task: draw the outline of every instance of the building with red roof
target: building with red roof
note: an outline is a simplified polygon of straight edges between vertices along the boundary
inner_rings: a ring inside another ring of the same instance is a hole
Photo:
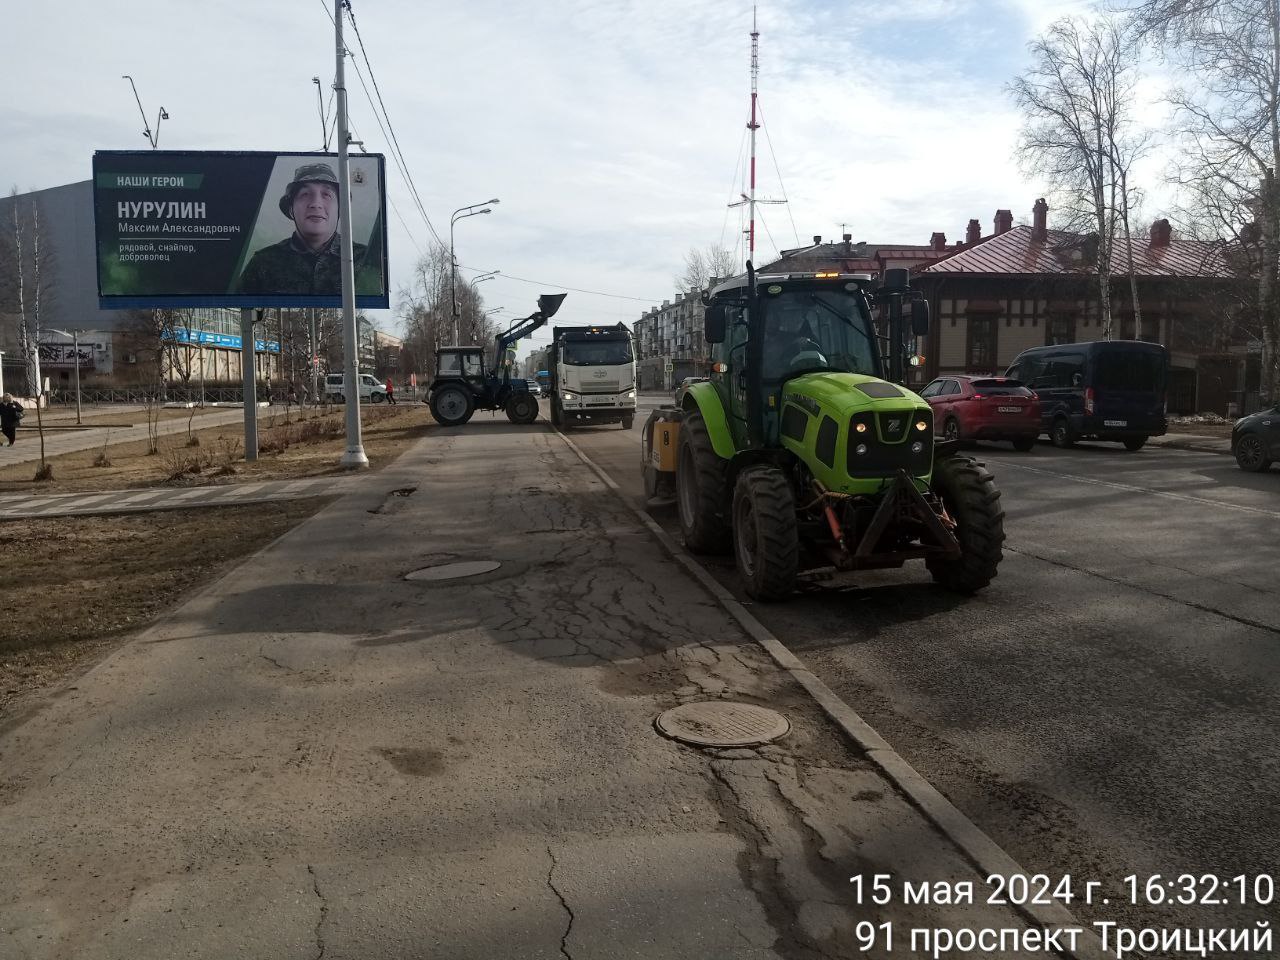
[[[1032,225],[1014,226],[1009,210],[997,211],[992,235],[981,237],[971,219],[965,242],[913,271],[913,282],[930,300],[933,327],[924,345],[923,382],[942,373],[1001,373],[1021,351],[1036,346],[1104,339],[1096,273],[1096,240],[1092,235],[1048,229],[1048,206],[1042,198],[1034,205]],[[1261,353],[1251,351],[1232,314],[1232,300],[1225,295],[1234,281],[1221,243],[1175,238],[1168,220],[1155,220],[1144,239],[1134,238],[1133,250],[1142,328],[1137,331],[1130,293],[1128,254],[1123,243],[1117,245],[1111,282],[1113,338],[1162,342],[1170,350],[1172,371],[1169,394],[1169,413],[1228,412],[1230,403],[1240,412],[1256,401]]]

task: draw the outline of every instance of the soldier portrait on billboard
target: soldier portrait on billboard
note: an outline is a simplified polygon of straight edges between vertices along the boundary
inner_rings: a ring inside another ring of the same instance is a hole
[[[242,272],[238,288],[239,293],[280,296],[289,295],[337,295],[341,293],[341,239],[339,217],[340,181],[329,164],[318,162],[299,166],[278,202],[281,213],[293,223],[293,233],[286,239],[258,250]],[[367,249],[362,243],[352,243],[358,289],[365,264]]]

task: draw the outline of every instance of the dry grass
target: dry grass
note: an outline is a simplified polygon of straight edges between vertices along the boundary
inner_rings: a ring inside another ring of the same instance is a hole
[[[1172,434],[1183,434],[1226,439],[1230,438],[1233,424],[1191,423],[1169,423],[1168,432]]]
[[[114,425],[142,425],[146,423],[146,411],[131,405],[126,411],[109,407],[98,407],[82,410],[82,419],[85,426],[97,426],[107,423]],[[67,408],[57,405],[44,411],[45,427],[63,429],[76,426],[74,406]],[[189,418],[192,413],[191,409],[162,407],[158,412],[158,420],[164,421]],[[33,434],[37,432],[33,411],[29,411],[22,425],[23,437],[28,430]],[[195,408],[195,419],[199,420],[202,415],[224,412],[226,408],[207,406],[203,408]]]
[[[0,716],[13,712],[24,696],[55,683],[120,643],[126,635],[142,628],[166,609],[216,577],[235,562],[277,538],[321,508],[327,500],[311,499],[219,508],[100,517],[16,520],[0,523],[0,683]]]
[[[158,455],[148,455],[146,440],[115,444],[48,458],[54,468],[54,480],[37,484],[31,479],[38,464],[24,463],[0,468],[0,492],[40,494],[102,491],[172,485],[248,482],[327,475],[344,472],[338,462],[345,447],[344,412],[341,407],[328,414],[300,419],[297,411],[259,417],[259,459],[253,463],[243,461],[243,431],[239,422],[192,431],[196,444],[191,444],[185,431],[161,437]],[[424,436],[430,416],[425,404],[362,406],[362,431],[366,452],[375,470],[394,459],[416,440]]]

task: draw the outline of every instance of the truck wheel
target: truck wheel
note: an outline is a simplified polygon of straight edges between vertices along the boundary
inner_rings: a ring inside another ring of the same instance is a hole
[[[626,430],[630,430],[633,428],[634,420],[634,415],[628,415],[622,416],[621,423],[622,429]]]
[[[553,426],[559,429],[563,424],[563,417],[562,410],[558,398],[553,396],[551,402],[550,419]]]
[[[1131,452],[1135,452],[1141,449],[1146,443],[1148,438],[1144,436],[1139,437],[1132,437],[1124,439],[1123,443],[1126,450]]]
[[[925,562],[935,582],[953,591],[970,594],[987,586],[996,575],[998,566],[1002,559],[1003,515],[993,477],[981,464],[969,457],[943,457],[935,462],[931,486],[956,524],[955,535],[961,550],[959,558],[930,558]]]
[[[528,424],[534,422],[538,413],[538,405],[536,399],[529,393],[516,393],[511,396],[506,405],[506,413],[509,420],[514,423],[521,424]]]
[[[687,547],[692,552],[702,554],[725,553],[730,541],[730,530],[724,514],[726,495],[726,463],[715,452],[701,414],[693,413],[681,423],[677,460],[676,485],[681,530]]]
[[[1076,438],[1068,420],[1064,417],[1059,417],[1053,421],[1050,434],[1053,445],[1061,449],[1067,449],[1074,445]]]
[[[458,386],[445,386],[435,391],[431,396],[430,405],[433,418],[442,426],[460,426],[468,422],[474,411],[474,399],[470,392]]]
[[[773,467],[760,467],[745,471],[738,477],[733,498],[733,532],[736,565],[748,594],[759,601],[774,601],[785,599],[793,590],[798,570],[799,546],[795,505],[791,488],[781,471]]]

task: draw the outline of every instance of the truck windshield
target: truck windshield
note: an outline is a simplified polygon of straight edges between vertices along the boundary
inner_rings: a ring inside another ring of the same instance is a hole
[[[633,356],[629,338],[599,339],[585,340],[567,339],[564,343],[562,359],[565,364],[583,366],[617,365],[631,362]]]
[[[825,369],[875,376],[880,376],[878,352],[868,321],[860,309],[861,300],[857,295],[843,290],[815,290],[793,289],[762,298],[765,306],[765,334],[763,374],[766,379],[780,379],[800,370],[812,371]]]

